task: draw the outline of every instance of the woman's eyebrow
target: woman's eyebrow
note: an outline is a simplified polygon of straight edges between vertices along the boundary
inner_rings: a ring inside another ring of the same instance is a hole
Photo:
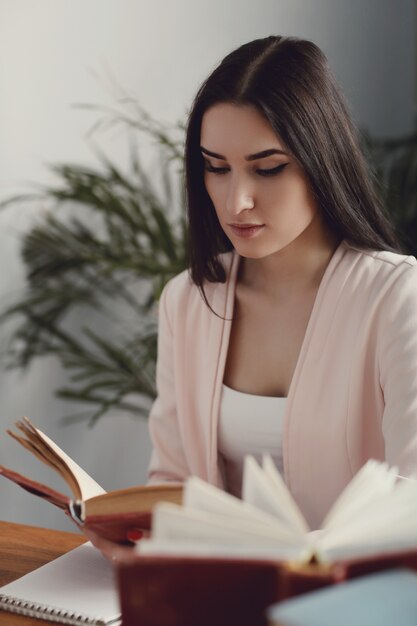
[[[277,154],[289,156],[287,155],[289,154],[282,150],[274,148],[271,148],[254,154],[248,155],[244,157],[246,161],[251,161],[262,158]],[[200,146],[201,151],[209,156],[222,160],[227,160],[225,157],[217,153],[211,151],[207,149],[202,146]]]
[[[271,148],[257,153],[245,156],[245,160],[250,161],[267,157],[276,154],[288,156],[288,153],[287,153],[283,150],[275,148]]]

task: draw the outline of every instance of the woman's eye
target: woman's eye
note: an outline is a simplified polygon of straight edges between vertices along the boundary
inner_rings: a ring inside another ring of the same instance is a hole
[[[205,165],[205,170],[212,173],[220,174],[224,174],[228,172],[230,170],[227,168],[217,168],[212,166],[207,163]]]
[[[285,164],[280,164],[280,165],[273,168],[267,169],[260,169],[256,170],[259,175],[264,176],[273,176],[281,172],[288,164],[289,163],[283,163]]]
[[[285,163],[277,166],[273,168],[265,169],[257,169],[256,172],[258,175],[266,177],[276,175],[282,171],[289,163]],[[229,172],[231,168],[223,167],[215,167],[207,163],[205,165],[205,170],[212,173],[221,175]]]

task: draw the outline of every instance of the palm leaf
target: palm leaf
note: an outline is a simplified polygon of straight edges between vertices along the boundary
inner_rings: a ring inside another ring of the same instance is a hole
[[[25,200],[44,205],[43,218],[23,236],[21,251],[27,278],[27,290],[3,312],[0,319],[13,319],[16,323],[7,354],[8,367],[28,367],[35,358],[54,356],[68,372],[68,381],[56,391],[58,397],[92,406],[83,415],[93,423],[108,411],[118,409],[142,416],[155,396],[156,327],[155,306],[163,285],[185,267],[185,232],[183,215],[174,215],[183,198],[175,196],[175,189],[181,189],[181,168],[177,164],[182,149],[162,125],[143,114],[139,120],[128,117],[113,119],[114,123],[127,125],[137,133],[148,133],[155,141],[161,166],[159,187],[142,166],[132,139],[130,174],[123,173],[101,150],[94,150],[99,164],[97,168],[73,164],[54,164],[50,167],[56,182],[36,193],[20,194],[3,203],[4,208]],[[83,318],[83,326],[74,328],[74,315]],[[104,335],[96,331],[97,325],[106,329]]]

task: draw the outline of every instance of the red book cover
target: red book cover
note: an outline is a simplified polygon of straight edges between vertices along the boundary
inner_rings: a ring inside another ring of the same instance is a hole
[[[141,556],[118,565],[118,582],[123,622],[123,626],[159,626],[163,624],[171,626],[230,626],[235,623],[241,626],[267,626],[266,609],[273,603],[333,584],[340,584],[346,579],[400,566],[417,570],[417,551],[358,559],[330,564],[275,563],[262,560],[208,558],[148,556]]]

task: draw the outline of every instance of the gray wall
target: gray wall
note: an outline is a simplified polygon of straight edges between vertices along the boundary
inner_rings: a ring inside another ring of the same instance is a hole
[[[411,129],[415,113],[416,65],[416,5],[411,0],[219,0],[105,0],[0,0],[0,199],[20,189],[22,181],[50,181],[45,164],[60,161],[95,163],[86,135],[97,115],[72,108],[74,103],[114,104],[109,77],[113,77],[157,118],[169,122],[183,119],[198,85],[224,54],[247,40],[277,33],[311,38],[323,48],[350,101],[355,120],[379,135],[395,135]],[[103,419],[93,431],[80,424],[63,427],[59,419],[72,409],[53,397],[53,391],[65,378],[54,361],[44,361],[24,373],[0,371],[0,462],[49,481],[49,475],[1,434],[20,415],[27,414],[107,489],[144,482],[150,450],[146,422],[115,415]],[[4,306],[24,285],[24,272],[19,257],[19,235],[42,214],[43,207],[18,207],[0,214],[0,306]],[[2,480],[0,484],[0,519],[57,527],[71,528],[61,514]],[[96,139],[118,164],[125,165],[127,152],[124,133],[110,132]],[[0,343],[3,352],[9,329],[1,328]]]

